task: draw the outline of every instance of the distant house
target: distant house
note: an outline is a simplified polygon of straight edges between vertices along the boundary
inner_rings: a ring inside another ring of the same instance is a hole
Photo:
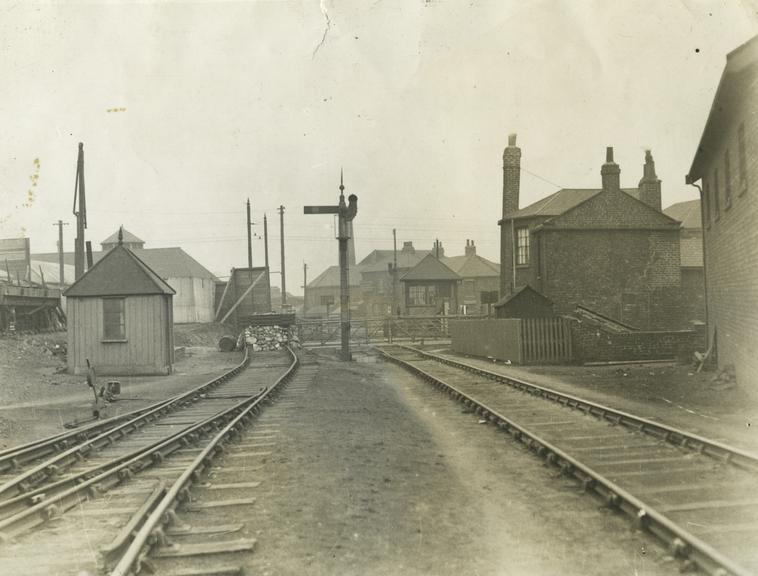
[[[68,368],[71,373],[79,374],[87,371],[87,360],[95,369],[98,375],[133,375],[166,374],[171,373],[174,355],[172,300],[175,291],[130,249],[117,245],[101,258],[82,277],[66,290],[68,322]]]
[[[605,165],[601,167],[602,187],[597,189],[563,189],[524,208],[519,208],[521,150],[516,145],[515,135],[511,137],[503,156],[503,216],[499,223],[501,230],[501,268],[500,289],[501,297],[508,297],[527,284],[553,302],[557,313],[570,313],[579,305],[639,328],[666,329],[687,327],[681,311],[681,276],[679,254],[680,223],[661,212],[661,187],[651,153],[646,154],[642,180],[636,189],[621,189],[620,184],[620,169],[613,159],[613,149],[608,147]]]
[[[124,246],[130,249],[176,291],[173,301],[175,323],[213,322],[214,316],[215,276],[180,247],[156,248],[144,248],[145,242],[127,230],[123,229]],[[93,260],[95,264],[106,255],[118,243],[118,231],[101,242],[103,251],[93,253]],[[58,263],[58,253],[33,254],[31,259]],[[71,252],[64,253],[64,261],[68,264],[73,264],[75,255]],[[66,273],[68,283],[73,282],[73,276]]]
[[[705,310],[705,295],[703,253],[703,231],[701,215],[701,204],[699,198],[674,204],[665,209],[664,213],[672,218],[681,222],[680,231],[681,301],[683,318],[691,322],[704,323],[706,319]]]
[[[441,261],[461,277],[458,301],[458,313],[469,315],[483,314],[487,313],[487,305],[482,303],[481,298],[482,292],[492,292],[499,293],[500,271],[500,265],[477,254],[474,240],[467,240],[464,255],[458,256],[442,257]]]
[[[714,345],[719,367],[734,366],[738,384],[758,398],[758,225],[758,40],[757,36],[727,55],[726,64],[700,141],[686,179],[691,185],[700,182],[705,245],[704,255],[709,345]]]
[[[461,277],[433,254],[429,254],[400,278],[400,282],[402,287],[404,312],[407,315],[415,315],[426,316],[455,314],[458,309],[459,298],[458,293],[458,287]]]
[[[397,251],[396,256],[394,250],[374,250],[358,263],[357,267],[360,273],[360,297],[362,304],[361,310],[364,315],[372,317],[384,316],[392,313],[397,314],[402,305],[401,286],[398,279],[420,262],[431,251],[427,250],[417,250],[413,245],[412,241],[404,241],[401,249]],[[398,268],[392,273],[396,258]]]

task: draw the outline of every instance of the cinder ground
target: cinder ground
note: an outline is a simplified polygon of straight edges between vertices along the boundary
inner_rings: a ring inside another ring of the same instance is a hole
[[[605,508],[593,497],[581,494],[577,483],[561,477],[520,445],[419,380],[393,365],[378,363],[338,363],[324,353],[320,372],[307,393],[287,395],[264,411],[256,425],[274,435],[272,454],[234,463],[245,468],[235,478],[224,475],[223,482],[262,481],[247,494],[258,498],[250,509],[226,509],[223,521],[245,521],[245,535],[259,540],[254,554],[242,556],[248,574],[273,575],[548,575],[613,575],[648,576],[678,573],[678,564],[647,536],[632,529],[628,521]]]
[[[428,350],[447,354],[477,366],[590,400],[640,416],[758,453],[758,401],[738,386],[727,387],[713,381],[715,372],[697,372],[690,366],[673,363],[657,363],[604,366],[514,366],[488,360],[456,355],[444,344],[424,346]]]
[[[55,345],[65,343],[65,332],[12,338],[0,337],[0,450],[15,445],[63,431],[63,423],[85,418],[91,415],[93,396],[83,377],[66,374],[64,357],[52,354]],[[138,377],[102,377],[101,381],[113,379],[121,381],[122,391],[118,400],[105,409],[110,416],[136,409],[199,385],[236,365],[242,358],[241,353],[220,353],[214,347],[220,329],[215,325],[178,325],[175,330],[177,346],[187,345],[184,355],[177,359],[174,373],[168,376]]]

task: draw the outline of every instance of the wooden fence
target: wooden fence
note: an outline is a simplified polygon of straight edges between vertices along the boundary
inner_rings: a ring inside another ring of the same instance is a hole
[[[400,316],[398,317],[383,317],[351,320],[351,341],[358,343],[365,343],[381,341],[390,342],[397,340],[414,342],[418,340],[445,340],[450,338],[450,321],[455,320],[471,320],[480,319],[480,316],[435,316],[431,317],[413,316]],[[339,342],[341,333],[339,319],[321,320],[308,320],[299,318],[297,321],[298,337],[303,344],[315,343],[322,344]]]
[[[559,363],[572,361],[572,346],[570,320],[561,317],[545,318],[521,318],[520,335],[521,361],[525,364]]]

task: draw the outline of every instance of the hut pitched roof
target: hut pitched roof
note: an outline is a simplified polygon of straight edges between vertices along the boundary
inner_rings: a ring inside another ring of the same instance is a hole
[[[65,291],[64,295],[68,297],[145,295],[156,294],[174,295],[175,291],[146,264],[130,250],[122,245],[118,245],[104,256],[78,280]]]
[[[460,276],[440,260],[435,257],[431,254],[428,254],[415,266],[404,275],[400,280],[403,281],[411,281],[460,280]]]

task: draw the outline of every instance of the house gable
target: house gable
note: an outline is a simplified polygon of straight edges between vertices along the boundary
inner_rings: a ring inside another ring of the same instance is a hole
[[[553,228],[612,229],[649,229],[678,230],[680,223],[621,190],[608,190],[593,196],[562,214],[544,221],[543,226]]]

